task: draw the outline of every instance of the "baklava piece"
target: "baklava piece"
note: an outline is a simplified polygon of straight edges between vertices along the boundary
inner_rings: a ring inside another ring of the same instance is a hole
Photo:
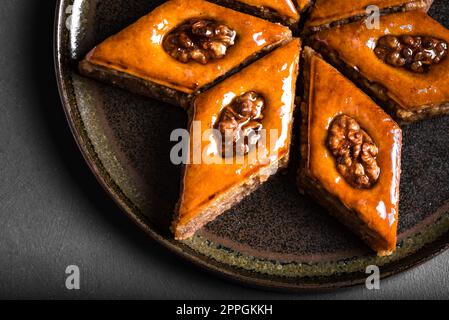
[[[427,12],[432,4],[433,0],[317,0],[311,11],[309,18],[305,26],[308,33],[320,31],[333,27],[357,21],[365,18],[374,12],[368,9],[373,6],[377,7],[380,11],[381,15],[414,10],[419,10]]]
[[[176,239],[183,240],[193,236],[195,232],[230,208],[252,192],[279,169],[287,166],[289,155],[296,84],[300,51],[300,39],[296,39],[254,63],[207,91],[197,96],[193,103],[190,134],[191,140],[190,161],[184,168],[181,191],[181,196],[172,228]]]
[[[301,105],[302,117],[301,140],[301,161],[298,177],[298,182],[300,190],[309,194],[340,221],[358,235],[374,250],[381,256],[391,255],[396,250],[401,156],[402,134],[400,127],[379,107],[350,81],[326,62],[311,49],[306,47],[304,54],[304,97]]]
[[[422,11],[398,13],[381,17],[379,29],[368,29],[364,22],[359,22],[339,27],[318,33],[312,37],[312,45],[339,69],[375,98],[377,102],[397,119],[403,122],[411,122],[425,118],[449,113],[449,60],[448,53],[449,31]]]
[[[269,51],[291,39],[291,32],[288,28],[202,0],[173,0],[165,3],[124,30],[108,39],[92,50],[80,64],[80,73],[119,86],[138,93],[177,105],[187,107],[193,95],[205,90],[240,67],[254,61],[261,53]]]

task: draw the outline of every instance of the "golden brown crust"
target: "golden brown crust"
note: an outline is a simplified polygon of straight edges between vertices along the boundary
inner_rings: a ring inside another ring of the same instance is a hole
[[[300,16],[294,3],[290,0],[214,0],[209,0],[209,1],[249,14],[274,22],[278,22],[288,26],[294,29],[299,20]]]
[[[432,67],[428,73],[419,74],[403,69],[390,66],[377,57],[374,51],[377,40],[388,32],[393,35],[404,35],[404,34],[436,37],[445,41],[449,42],[449,31],[423,12],[416,12],[399,13],[382,17],[380,21],[381,29],[368,29],[362,21],[318,33],[312,37],[313,45],[327,56],[334,55],[333,60],[339,60],[349,69],[355,70],[365,81],[366,87],[372,87],[370,91],[380,100],[388,102],[388,107],[393,108],[397,117],[406,120],[410,120],[440,113],[446,113],[449,100],[449,59],[445,58],[441,63]],[[341,38],[346,38],[352,40],[342,43]],[[347,72],[349,76],[355,72]]]
[[[292,0],[237,0],[251,6],[259,8],[267,8],[279,13],[280,16],[289,17],[287,18],[293,19],[297,21],[299,20],[299,14]]]
[[[396,12],[401,12],[415,10],[428,11],[433,1],[434,0],[317,0],[315,3],[305,27],[310,32],[315,32],[324,30],[333,27],[357,21],[367,17],[366,8],[372,5],[379,7],[381,14],[388,14]]]
[[[244,61],[252,61],[257,53],[268,50],[291,39],[291,32],[288,28],[251,16],[201,0],[172,0],[165,3],[121,32],[111,37],[95,48],[87,55],[86,60],[91,63],[131,75],[187,94],[191,94],[212,83],[218,78],[222,77],[235,69]],[[205,65],[195,62],[183,63],[169,56],[164,50],[162,43],[165,36],[178,26],[188,20],[198,18],[207,18],[226,25],[237,32],[237,42],[229,49],[224,58],[211,61]]]
[[[229,199],[229,195],[234,195],[235,190],[241,190],[246,195],[244,184],[248,184],[249,190],[259,182],[275,172],[276,165],[283,163],[288,155],[290,146],[295,92],[300,50],[300,39],[295,39],[285,46],[278,49],[229,78],[208,91],[199,95],[194,102],[192,121],[197,121],[201,123],[201,132],[213,128],[216,120],[224,107],[229,104],[229,96],[235,97],[250,91],[255,91],[263,95],[266,105],[263,118],[261,122],[267,133],[265,145],[266,152],[259,148],[251,152],[243,158],[243,163],[238,163],[234,157],[231,163],[223,163],[222,153],[211,156],[219,163],[208,163],[203,161],[197,164],[191,163],[186,166],[183,178],[181,196],[173,228],[177,238],[183,239],[188,235],[202,227],[204,223],[217,216],[236,201],[239,197]],[[207,138],[201,145],[201,150],[206,150],[210,144]],[[277,130],[276,136],[270,137],[271,129]],[[192,124],[191,137],[195,128]],[[255,157],[257,151],[260,157]],[[270,77],[270,81],[265,80]]]
[[[358,69],[350,66],[340,59],[337,52],[315,42],[314,45],[323,56],[341,72],[347,77],[353,81],[366,92],[394,118],[401,124],[405,124],[449,114],[449,102],[444,102],[439,105],[422,106],[424,107],[420,110],[416,111],[406,110],[399,105],[387,95],[388,89],[382,85],[364,78]]]
[[[289,158],[289,154],[286,154],[283,158],[264,169],[255,175],[249,178],[240,184],[233,187],[222,194],[217,198],[207,207],[197,213],[186,225],[181,222],[181,216],[177,214],[172,224],[172,229],[176,240],[184,240],[193,236],[199,228],[214,220],[223,213],[228,210],[241,201],[247,196],[256,190],[274,174],[280,170],[287,167]],[[179,212],[179,207],[174,211]]]
[[[300,188],[316,197],[335,215],[364,239],[375,250],[380,253],[384,253],[394,251],[396,244],[396,233],[398,214],[400,167],[402,136],[400,127],[366,96],[350,82],[317,55],[310,48],[306,48],[304,53],[305,59],[305,95],[302,105],[303,119],[301,145],[301,163],[298,177]],[[325,143],[328,132],[328,126],[335,117],[342,114],[349,115],[358,121],[363,129],[368,132],[379,148],[378,163],[382,171],[378,182],[370,189],[362,190],[351,187],[340,175],[336,168],[336,163]]]
[[[314,4],[316,0],[293,0],[295,1],[299,11],[301,13],[305,12],[306,10]]]

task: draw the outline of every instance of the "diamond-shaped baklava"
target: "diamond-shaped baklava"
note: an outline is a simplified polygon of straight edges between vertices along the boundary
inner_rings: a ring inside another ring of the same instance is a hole
[[[305,26],[309,31],[314,32],[349,23],[362,19],[374,13],[371,8],[377,7],[380,14],[388,14],[403,11],[418,10],[427,11],[430,7],[433,1],[434,0],[317,0],[310,14],[307,22]]]
[[[418,11],[399,13],[381,17],[379,29],[368,29],[364,22],[359,22],[338,27],[318,33],[312,39],[313,46],[326,57],[338,68],[376,98],[381,105],[396,118],[405,122],[414,121],[428,117],[449,113],[449,60],[448,53],[449,31],[425,13]]]
[[[82,74],[118,85],[142,94],[185,107],[192,95],[207,88],[240,66],[256,59],[259,53],[268,51],[281,44],[291,40],[291,32],[288,28],[202,0],[173,0],[165,3],[124,30],[108,39],[92,50],[80,64],[80,70]]]
[[[289,154],[296,84],[300,51],[300,39],[295,39],[283,47],[279,48],[207,91],[197,96],[194,100],[191,119],[189,163],[185,165],[182,183],[181,194],[173,227],[176,239],[185,239],[190,237],[200,228],[240,201],[265,181],[280,168],[287,166]]]
[[[331,212],[330,213],[360,236],[368,245],[380,255],[390,255],[396,248],[400,174],[401,170],[401,155],[402,133],[398,125],[378,106],[352,83],[309,48],[305,48],[304,80],[305,94],[302,105],[301,154],[301,162],[298,178],[300,190],[308,193]]]

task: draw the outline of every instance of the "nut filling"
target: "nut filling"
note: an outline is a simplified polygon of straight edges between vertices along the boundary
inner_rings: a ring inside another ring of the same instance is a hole
[[[163,42],[163,49],[172,57],[183,63],[187,63],[193,61],[206,65],[209,61],[223,58],[226,54],[229,47],[234,46],[237,33],[227,26],[212,20],[194,19],[186,22],[176,28],[167,35]]]
[[[265,105],[265,100],[261,95],[253,91],[249,91],[240,96],[236,97],[229,105],[224,108],[214,128],[220,132],[222,144],[221,154],[223,158],[238,155],[246,155],[251,149],[255,147],[261,138],[263,112]]]
[[[402,67],[416,73],[424,73],[429,71],[431,65],[438,64],[447,56],[448,50],[448,44],[443,40],[428,36],[413,36],[407,35],[399,36],[387,35],[380,38],[374,51],[377,57],[390,65],[396,67]]]
[[[363,130],[355,119],[345,115],[342,115],[335,118],[331,124],[328,134],[327,145],[336,160],[337,170],[352,187],[362,189],[367,189],[371,187],[378,181],[380,174],[380,169],[377,163],[376,158],[378,154],[378,148],[368,134]]]

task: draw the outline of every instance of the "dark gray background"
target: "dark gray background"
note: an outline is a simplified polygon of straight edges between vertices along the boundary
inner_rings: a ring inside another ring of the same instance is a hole
[[[150,239],[120,212],[93,178],[79,153],[69,130],[61,107],[54,77],[52,49],[52,34],[55,0],[1,0],[0,5],[0,239],[0,298],[153,298],[208,299],[309,298],[340,299],[351,298],[375,299],[390,298],[449,298],[449,251],[413,270],[382,282],[380,291],[369,291],[361,287],[318,295],[287,295],[246,288],[217,278],[181,260]],[[72,263],[81,268],[81,291],[69,291],[65,289],[65,268]]]

